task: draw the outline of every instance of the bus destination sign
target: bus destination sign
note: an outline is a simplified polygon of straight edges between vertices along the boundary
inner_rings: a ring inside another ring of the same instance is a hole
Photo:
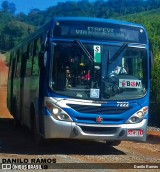
[[[94,22],[66,22],[60,21],[62,22],[57,22],[57,24],[55,26],[54,33],[54,37],[60,37],[67,38],[71,37],[77,39],[75,38],[92,39],[96,39],[114,41],[118,41],[138,43],[146,43],[146,38],[145,33],[143,29],[139,27],[124,25],[110,23]]]

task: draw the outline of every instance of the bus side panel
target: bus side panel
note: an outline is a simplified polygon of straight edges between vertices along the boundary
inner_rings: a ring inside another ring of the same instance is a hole
[[[33,122],[32,120],[36,119],[38,122],[39,116],[39,109],[38,105],[39,97],[39,66],[38,64],[39,54],[41,50],[41,41],[39,37],[37,40],[35,40],[28,45],[28,55],[25,62],[25,70],[23,76],[23,81],[21,84],[21,106],[22,122],[27,126],[31,129],[34,126],[30,126],[34,123]]]
[[[31,115],[34,115],[29,113],[36,113],[37,115],[37,107],[38,93],[39,91],[38,90],[39,78],[37,77],[25,77],[24,81],[24,85],[21,97],[22,97],[22,105],[21,103],[22,111],[22,120],[24,124],[30,128],[31,128],[31,118],[30,120]],[[32,112],[31,110],[31,106],[33,105],[35,109],[34,108],[35,112]]]

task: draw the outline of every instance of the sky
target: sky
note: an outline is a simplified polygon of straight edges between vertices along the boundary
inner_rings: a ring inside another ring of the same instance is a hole
[[[35,8],[42,10],[44,10],[51,6],[53,6],[57,5],[58,2],[65,2],[68,0],[5,0],[9,2],[9,3],[13,2],[16,6],[16,13],[23,12],[26,14],[31,10]],[[1,9],[1,5],[3,1],[6,1],[4,0],[0,0],[0,7]],[[80,0],[69,0],[72,1],[77,2]],[[94,0],[90,0],[92,1]]]

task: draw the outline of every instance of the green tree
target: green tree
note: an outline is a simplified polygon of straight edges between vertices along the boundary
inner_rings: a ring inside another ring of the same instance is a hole
[[[9,7],[9,2],[7,1],[3,1],[1,7],[2,5],[2,10],[4,11],[8,11]]]
[[[8,13],[14,14],[16,10],[16,5],[13,3],[12,2],[10,3],[7,1],[3,1],[1,5],[2,6],[2,10],[5,12],[10,12]]]

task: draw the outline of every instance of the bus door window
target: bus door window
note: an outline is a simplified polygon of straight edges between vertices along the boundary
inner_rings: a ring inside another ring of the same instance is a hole
[[[28,50],[27,51],[28,55],[26,67],[26,76],[31,76],[32,72],[32,68],[33,56],[33,50],[34,44],[33,43],[29,45],[28,46]]]
[[[53,67],[53,71],[52,75],[54,83],[53,81],[53,88],[56,90],[64,90],[66,85],[66,67],[64,61],[64,54],[61,52],[63,52],[61,48],[59,46],[55,46],[54,49]]]

